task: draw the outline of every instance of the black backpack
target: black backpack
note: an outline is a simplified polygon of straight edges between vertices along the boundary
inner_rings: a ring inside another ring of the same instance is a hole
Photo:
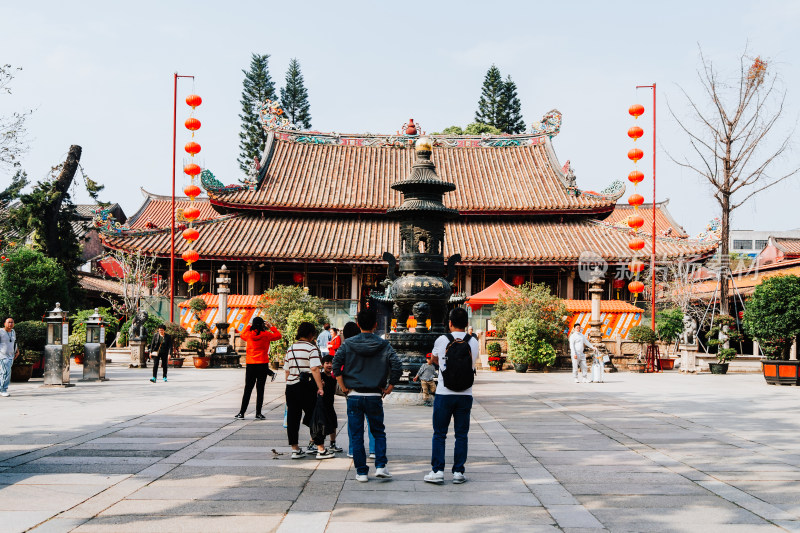
[[[456,392],[462,392],[473,386],[475,373],[473,369],[473,361],[470,340],[474,337],[468,333],[463,339],[457,339],[451,334],[447,334],[448,344],[445,351],[445,368],[442,372],[445,387],[450,390]]]

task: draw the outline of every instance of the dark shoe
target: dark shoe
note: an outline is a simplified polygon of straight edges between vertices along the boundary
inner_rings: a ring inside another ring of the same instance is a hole
[[[339,453],[343,451],[343,449],[339,447],[334,443],[331,443],[328,448],[330,450],[334,452]]]
[[[237,413],[234,418],[237,419],[244,419],[244,414],[240,412],[241,413]]]
[[[258,413],[255,415],[255,419],[262,420],[264,420],[266,418],[262,413]]]
[[[274,381],[277,375],[277,373],[273,372],[271,375],[270,382]]]
[[[151,380],[150,381],[153,383],[157,382],[156,381],[156,378],[154,377],[149,379]]]

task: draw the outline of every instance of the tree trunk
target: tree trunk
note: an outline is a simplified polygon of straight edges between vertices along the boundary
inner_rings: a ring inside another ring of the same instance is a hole
[[[721,205],[722,209],[721,224],[720,228],[721,232],[719,253],[720,263],[720,310],[722,314],[729,314],[729,296],[728,275],[730,260],[729,260],[730,206],[730,194],[721,193]]]
[[[45,213],[44,235],[42,236],[50,257],[62,257],[61,252],[61,242],[59,238],[59,221],[61,208],[63,200],[71,185],[79,164],[82,151],[81,147],[77,145],[72,145],[69,149],[66,161],[64,163],[62,169],[53,186],[53,194],[52,201],[47,207]]]

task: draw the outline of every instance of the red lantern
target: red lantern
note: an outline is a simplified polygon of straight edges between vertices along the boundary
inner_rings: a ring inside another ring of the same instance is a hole
[[[199,260],[199,254],[194,250],[188,250],[183,252],[181,256],[184,261],[189,265]]]
[[[514,275],[512,278],[512,282],[515,286],[519,286],[523,284],[526,278],[522,275]]]
[[[183,213],[183,217],[190,222],[194,221],[200,216],[200,212],[198,208],[194,207],[189,207],[184,209]]]
[[[632,126],[634,127],[629,128],[628,133],[627,133],[630,138],[634,139],[634,141],[635,141],[642,137],[643,133],[643,129],[641,127],[637,126]]]
[[[185,195],[192,199],[192,200],[201,194],[201,189],[196,185],[190,184],[185,187],[184,190]]]
[[[195,176],[201,173],[201,167],[196,164],[192,163],[189,164],[184,166],[184,173],[191,176]]]
[[[294,272],[292,278],[295,284],[296,283],[300,283],[303,281],[304,277],[303,273],[299,272]]]
[[[638,229],[643,226],[644,220],[642,216],[637,214],[628,216],[627,223],[629,227]]]
[[[630,106],[629,110],[629,114],[637,118],[643,114],[644,112],[644,106],[640,104],[635,104]]]
[[[193,94],[190,95],[186,97],[186,101],[187,105],[188,105],[194,109],[202,103],[202,99],[199,95]]]
[[[618,290],[622,289],[625,285],[625,280],[623,279],[613,279],[612,284],[613,288]]]
[[[186,283],[190,285],[190,286],[200,280],[200,275],[197,271],[189,270],[183,274],[183,279]]]
[[[182,233],[182,237],[186,240],[191,243],[199,238],[199,233],[196,229],[192,228],[186,228]]]
[[[629,248],[632,250],[636,251],[641,250],[644,248],[645,242],[640,238],[635,238],[630,241],[629,242]]]
[[[633,161],[637,162],[642,159],[643,155],[643,151],[642,150],[637,148],[634,148],[628,151],[628,158]]]
[[[644,288],[644,284],[640,281],[633,281],[628,284],[628,287],[629,291],[635,295],[640,293],[643,292]]]
[[[635,170],[631,172],[630,172],[628,176],[629,181],[630,181],[635,184],[637,184],[641,182],[644,178],[644,174],[641,171]]]
[[[630,263],[628,267],[630,271],[636,273],[640,273],[644,270],[645,266],[644,262],[634,260]]]
[[[643,196],[638,194],[632,194],[628,199],[628,203],[632,206],[640,206],[643,204],[644,200]]]
[[[202,283],[206,283],[208,282],[210,277],[208,272],[201,272],[200,275],[200,282]]]
[[[744,316],[744,311],[739,311],[738,314],[740,320],[743,320]]]
[[[198,130],[201,126],[201,122],[198,119],[191,117],[185,121],[185,127],[190,130],[194,131]]]
[[[185,145],[185,151],[193,156],[200,152],[201,151],[201,147],[198,143],[191,141]]]

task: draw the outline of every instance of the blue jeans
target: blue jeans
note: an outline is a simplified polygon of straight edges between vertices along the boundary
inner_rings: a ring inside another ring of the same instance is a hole
[[[369,453],[374,455],[375,451],[375,439],[370,430],[369,425],[369,419],[366,420],[367,429],[367,433],[369,441]],[[353,441],[349,440],[349,450],[348,452],[351,457],[353,454],[353,447],[352,442]]]
[[[452,472],[464,473],[468,452],[468,435],[470,423],[470,416],[473,399],[472,395],[459,395],[437,394],[434,399],[433,414],[433,429],[431,466],[434,472],[444,471],[445,462],[445,443],[451,418],[453,422],[455,436],[454,461]]]
[[[387,465],[386,450],[386,439],[382,398],[378,396],[347,396],[348,431],[349,439],[352,448],[354,465],[359,475],[368,474],[369,468],[366,463],[366,453],[364,447],[364,420],[366,416],[371,434],[375,440],[375,452],[376,456],[375,463],[376,468],[383,468]]]
[[[10,380],[11,374],[11,369],[13,362],[13,358],[9,357],[10,358],[0,358],[0,392],[7,392]]]

